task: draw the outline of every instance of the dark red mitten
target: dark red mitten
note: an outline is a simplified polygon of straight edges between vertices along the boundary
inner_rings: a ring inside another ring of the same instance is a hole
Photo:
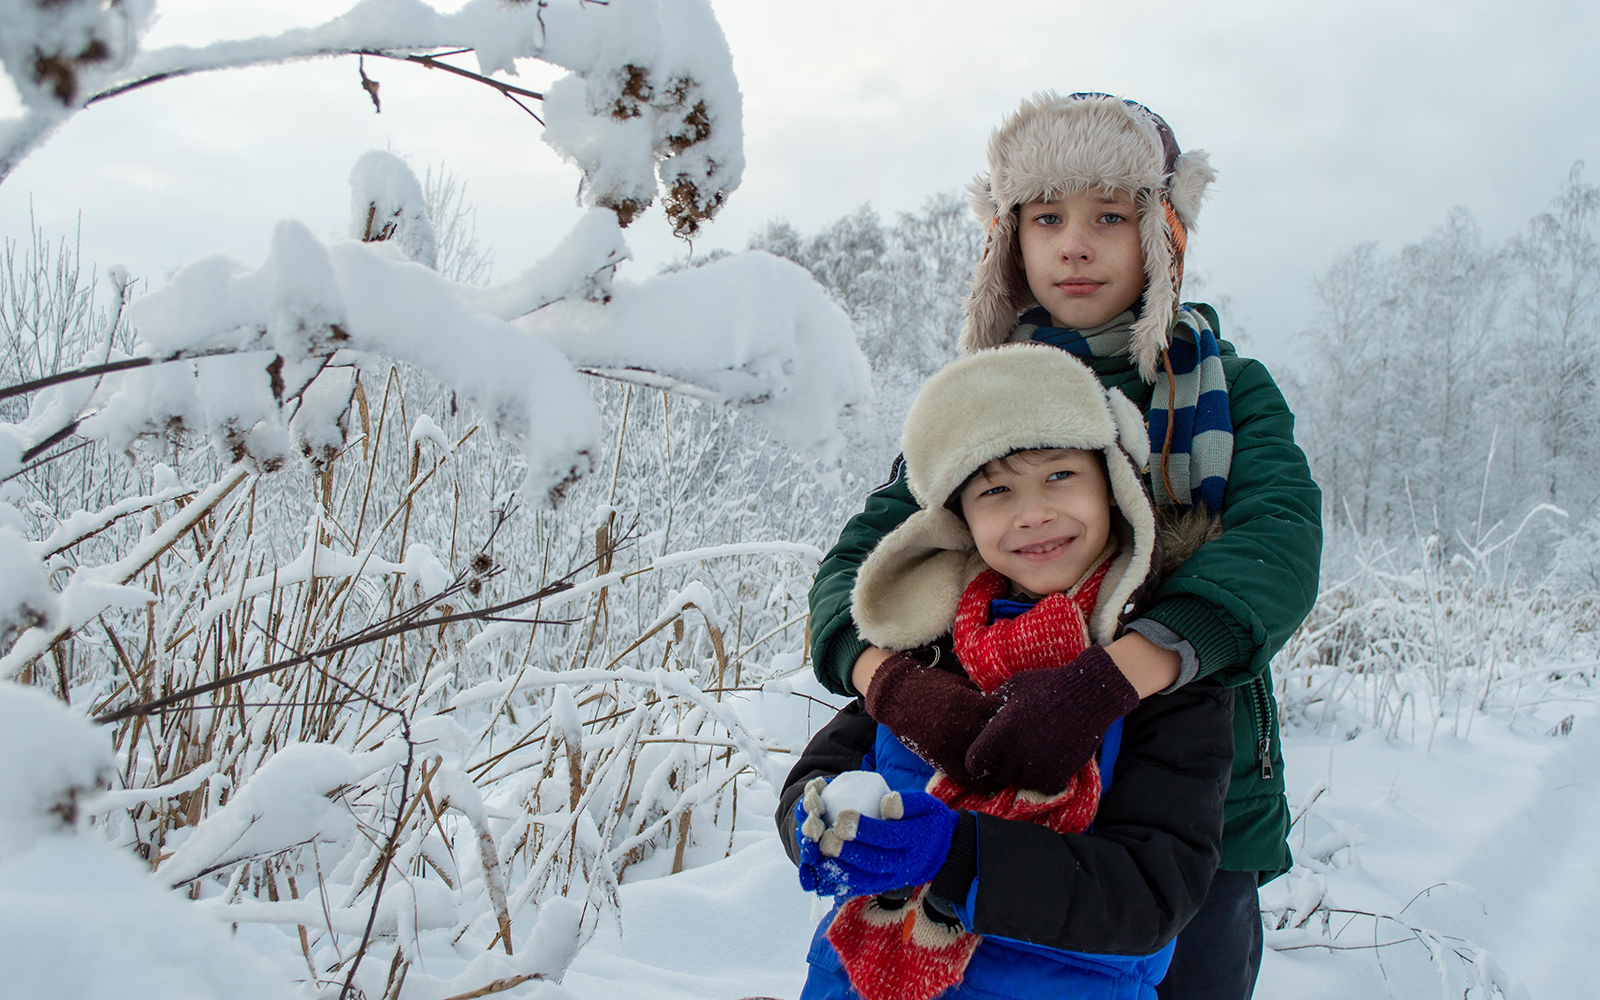
[[[911,750],[965,788],[994,791],[1002,786],[971,775],[965,762],[972,742],[1001,708],[1001,698],[984,693],[966,676],[926,666],[907,655],[896,653],[879,666],[864,696],[868,715],[885,726]]]
[[[1091,646],[1065,666],[1034,670],[1014,675],[994,692],[1005,703],[972,743],[965,760],[968,772],[1004,786],[1054,793],[1062,791],[1096,751],[1107,727],[1139,704],[1138,694],[1101,646]]]

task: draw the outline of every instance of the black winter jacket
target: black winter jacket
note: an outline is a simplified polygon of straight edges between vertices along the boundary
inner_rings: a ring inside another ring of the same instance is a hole
[[[1036,824],[977,815],[978,887],[972,930],[1066,950],[1126,955],[1149,955],[1168,944],[1199,908],[1218,863],[1225,802],[1233,756],[1233,693],[1214,680],[1202,680],[1170,694],[1152,696],[1127,715],[1111,785],[1101,802],[1090,834],[1057,834]],[[858,769],[876,739],[877,727],[857,698],[817,733],[787,777],[775,818],[790,858],[798,864],[794,809],[808,780]]]

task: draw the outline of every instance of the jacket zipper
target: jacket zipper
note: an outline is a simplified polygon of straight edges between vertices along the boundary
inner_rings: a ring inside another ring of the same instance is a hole
[[[1264,691],[1264,681],[1260,678],[1255,678],[1250,685],[1252,715],[1255,727],[1260,775],[1263,780],[1270,780],[1273,776],[1273,769],[1270,756],[1270,734],[1271,716],[1270,703]]]

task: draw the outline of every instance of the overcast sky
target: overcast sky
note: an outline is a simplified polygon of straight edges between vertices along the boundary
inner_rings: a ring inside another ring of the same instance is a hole
[[[1574,161],[1586,158],[1600,175],[1600,3],[1541,0],[1511,4],[1464,0],[1350,0],[1340,3],[1151,0],[954,3],[937,0],[712,0],[731,47],[744,98],[747,168],[742,186],[694,249],[742,248],[750,231],[778,216],[809,232],[869,201],[885,216],[915,208],[936,191],[958,188],[981,168],[988,131],[1026,95],[1040,89],[1109,91],[1140,100],[1166,117],[1184,148],[1208,148],[1220,175],[1191,243],[1189,269],[1205,283],[1188,295],[1231,296],[1231,330],[1246,329],[1245,348],[1278,365],[1293,363],[1295,334],[1313,322],[1310,278],[1338,253],[1366,239],[1390,248],[1425,236],[1455,204],[1468,206],[1492,241],[1514,234],[1556,194]],[[385,111],[375,115],[349,58],[187,78],[121,96],[78,115],[0,186],[0,236],[23,237],[30,208],[51,233],[70,232],[81,212],[84,255],[102,266],[119,262],[155,283],[184,262],[218,250],[259,264],[275,220],[296,217],[327,236],[344,235],[350,165],[366,148],[390,148],[422,169],[443,162],[466,183],[499,276],[514,274],[548,250],[574,221],[577,174],[540,141],[537,122],[486,88],[412,66],[367,62],[381,84]],[[343,5],[300,0],[164,1],[147,47],[246,36],[324,20]],[[655,211],[628,230],[638,278],[683,250]],[[520,82],[537,90],[557,73],[529,61]],[[0,117],[15,113],[15,95],[0,80]]]

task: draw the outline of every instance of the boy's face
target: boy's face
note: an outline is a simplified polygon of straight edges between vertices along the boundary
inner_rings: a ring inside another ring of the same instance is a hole
[[[1139,236],[1137,208],[1127,192],[1091,190],[1049,202],[1030,202],[1019,209],[1019,240],[1024,269],[1031,291],[1059,326],[1082,330],[1104,324],[1131,307],[1140,298],[1145,286],[1144,261]]]
[[[1038,597],[1068,590],[1094,565],[1111,535],[1111,500],[1108,482],[1099,456],[1087,451],[1066,449],[1017,453],[1008,463],[990,462],[961,491],[961,510],[985,565],[1007,577],[1015,588],[1029,596]]]

